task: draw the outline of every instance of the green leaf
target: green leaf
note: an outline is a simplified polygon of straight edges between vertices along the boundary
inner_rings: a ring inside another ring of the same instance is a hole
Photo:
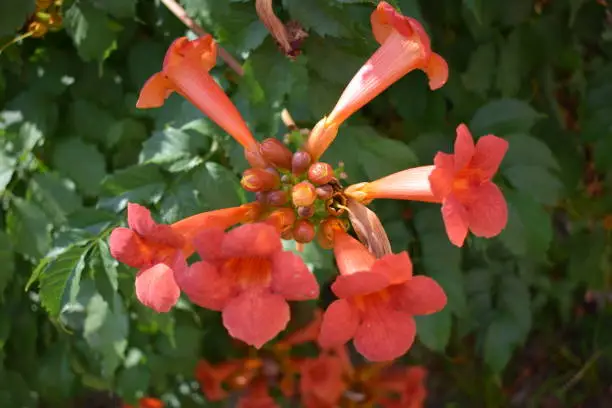
[[[470,129],[474,136],[478,136],[488,134],[494,134],[498,136],[503,136],[514,133],[528,133],[537,120],[545,116],[535,111],[528,103],[515,99],[499,99],[490,102],[478,109],[474,115],[470,123]]]
[[[70,398],[73,385],[75,380],[75,376],[70,366],[71,356],[68,342],[57,342],[52,344],[46,350],[40,361],[38,377],[39,390],[43,397],[47,401],[55,401],[56,404],[60,404]]]
[[[127,347],[127,338],[129,331],[128,316],[125,311],[122,301],[118,294],[114,297],[112,307],[101,295],[97,294],[92,297],[86,308],[87,314],[85,321],[83,336],[89,345],[97,354],[101,360],[101,374],[104,378],[112,379],[117,368],[123,361]]]
[[[292,18],[298,21],[307,29],[311,29],[321,36],[327,36],[340,37],[348,35],[348,30],[341,24],[341,20],[337,17],[341,14],[341,10],[335,9],[325,0],[315,0],[307,2],[300,0],[283,0],[283,4]]]
[[[85,266],[85,261],[89,251],[87,247],[73,246],[49,261],[44,268],[39,278],[41,304],[52,317],[57,317],[64,303],[75,302],[79,292],[81,276]]]
[[[84,142],[76,138],[71,138],[60,142],[56,147],[53,156],[53,161],[57,169],[66,176],[72,179],[80,190],[89,195],[96,195],[100,190],[100,185],[106,173],[106,166],[104,157],[95,146]]]
[[[512,317],[505,314],[499,314],[496,318],[489,326],[486,331],[484,339],[483,350],[484,361],[491,370],[495,373],[500,373],[505,367],[511,358],[513,350],[519,342],[518,337],[520,332],[519,328]]]
[[[95,2],[95,5],[102,10],[110,14],[115,17],[120,18],[124,18],[135,17],[136,5],[137,0],[106,0],[102,2]]]
[[[502,162],[502,169],[518,165],[527,165],[540,166],[554,170],[561,170],[557,160],[550,149],[547,144],[540,140],[527,134],[513,134],[505,137],[509,144],[509,148]]]
[[[441,311],[430,315],[422,316],[415,316],[417,327],[418,338],[426,347],[436,352],[443,353],[450,339],[452,324],[452,319],[450,311],[448,307]]]
[[[57,225],[66,224],[68,215],[82,206],[80,196],[74,190],[74,185],[63,180],[54,173],[36,173],[29,182],[29,191],[34,202],[39,205],[48,217]]]
[[[74,134],[82,138],[96,143],[100,143],[106,146],[112,146],[114,140],[109,137],[111,135],[110,131],[116,119],[107,111],[93,103],[83,99],[79,99],[70,104],[70,119],[74,130]]]
[[[497,72],[496,87],[504,97],[513,97],[519,92],[522,79],[523,79],[522,64],[523,59],[520,34],[519,30],[514,30],[508,37],[501,46],[500,54]]]
[[[7,187],[11,180],[16,169],[17,161],[14,157],[9,156],[2,150],[0,150],[0,193],[4,192],[5,188]]]
[[[509,209],[509,219],[506,227],[498,237],[506,246],[510,251],[519,256],[529,255],[535,259],[542,260],[546,259],[546,253],[552,241],[553,235],[551,215],[545,211],[543,207],[535,201],[532,197],[518,192],[506,191],[505,194]]]
[[[105,60],[116,47],[117,34],[121,30],[121,26],[109,19],[104,11],[95,8],[92,4],[84,2],[74,2],[66,11],[64,17],[64,23],[66,30],[73,40],[80,57],[85,61],[90,61],[94,60],[101,61]]]
[[[151,164],[143,164],[129,167],[118,171],[113,174],[106,177],[102,184],[103,193],[107,198],[102,199],[100,204],[103,208],[107,208],[117,212],[121,211],[126,206],[128,201],[140,203],[151,202],[156,202],[161,198],[166,186],[166,182],[163,175],[157,167]]]
[[[463,2],[464,6],[470,10],[473,14],[479,24],[482,24],[483,19],[482,4],[482,0],[463,0]]]
[[[503,174],[516,189],[531,196],[539,202],[548,205],[555,205],[561,197],[563,190],[563,185],[560,180],[547,169],[541,166],[527,165],[517,165],[503,169]]]
[[[18,197],[11,198],[11,206],[7,218],[7,231],[14,245],[15,250],[25,256],[37,259],[42,258],[50,248],[51,238],[50,239],[49,228],[50,224],[44,212],[35,204]]]
[[[194,173],[192,180],[200,196],[200,200],[211,210],[237,206],[245,202],[245,195],[236,176],[229,170],[220,164],[213,162],[207,162]]]
[[[531,297],[528,286],[525,282],[509,272],[502,276],[501,284],[499,290],[500,297],[498,307],[514,319],[518,328],[520,328],[521,339],[525,339],[531,328],[532,322],[531,301]]]
[[[35,0],[24,0],[22,1],[14,2],[4,1],[0,3],[0,37],[15,34],[25,23],[29,16],[33,14],[35,10]]]
[[[160,204],[160,213],[164,222],[169,224],[198,213],[206,206],[202,201],[199,193],[193,182],[184,182],[171,187],[163,197]]]
[[[146,39],[133,43],[129,50],[128,59],[128,67],[131,80],[134,86],[139,89],[143,86],[147,79],[157,72],[160,71],[166,50],[163,44]],[[151,61],[151,63],[145,63],[145,61]]]
[[[194,137],[188,133],[174,128],[167,128],[163,131],[157,131],[144,143],[140,158],[140,163],[155,163],[160,164],[173,162],[197,154],[197,150],[202,150],[206,148],[208,143],[201,135]]]
[[[13,246],[8,235],[4,231],[0,231],[0,264],[2,267],[0,270],[0,302],[4,300],[4,291],[13,278],[15,270],[15,261],[14,257]],[[3,343],[0,339],[0,345]]]
[[[461,77],[464,85],[468,89],[478,94],[484,98],[492,85],[496,69],[496,55],[494,43],[487,43],[479,46],[471,55],[467,70]]]

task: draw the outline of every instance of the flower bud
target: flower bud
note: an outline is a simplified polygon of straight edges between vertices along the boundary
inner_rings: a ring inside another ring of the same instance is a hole
[[[297,207],[307,207],[313,204],[317,197],[314,186],[308,181],[303,181],[293,186],[292,193],[292,198],[293,204]]]
[[[321,222],[316,235],[317,241],[323,249],[329,249],[333,248],[334,231],[339,229],[344,230],[345,228],[341,220],[337,218],[333,217],[329,217]]]
[[[285,231],[291,228],[297,218],[293,209],[287,208],[280,208],[270,213],[267,217],[266,222],[274,226],[281,232]]]
[[[315,191],[317,195],[317,197],[323,200],[327,200],[331,198],[334,192],[334,190],[332,186],[327,184],[317,187],[316,187]]]
[[[244,171],[241,183],[242,186],[245,190],[253,192],[268,191],[278,187],[279,185],[279,179],[278,174],[274,174],[264,169],[258,168],[251,168]]]
[[[276,139],[272,138],[267,138],[260,145],[260,151],[263,158],[276,167],[288,170],[291,170],[292,166],[292,153],[283,143]]]
[[[267,205],[268,203],[268,194],[269,193],[260,191],[255,194],[256,201],[262,205]]]
[[[297,213],[299,217],[304,218],[309,218],[313,216],[315,212],[315,210],[314,206],[309,206],[307,207],[298,207],[297,209]]]
[[[315,229],[312,223],[304,219],[299,219],[301,220],[296,221],[293,227],[293,237],[296,242],[301,243],[306,243],[310,242],[314,239],[315,235]]]
[[[334,171],[331,165],[327,163],[320,162],[316,162],[309,167],[308,174],[308,179],[312,182],[317,185],[321,185],[326,184],[331,181],[334,177]]]
[[[309,153],[303,151],[299,151],[294,153],[292,157],[292,172],[296,175],[300,175],[304,173],[309,167],[312,161],[312,159]]]
[[[245,149],[244,153],[246,159],[250,165],[254,168],[264,168],[269,166],[269,164],[261,154],[259,151],[253,151]]]
[[[270,191],[267,195],[267,203],[272,206],[281,206],[285,205],[288,201],[288,193],[284,191],[280,190],[276,190],[274,191]]]

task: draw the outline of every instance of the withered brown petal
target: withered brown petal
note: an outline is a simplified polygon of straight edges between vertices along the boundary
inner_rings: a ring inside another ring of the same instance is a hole
[[[370,252],[374,254],[376,258],[380,258],[385,255],[392,253],[391,245],[388,237],[377,215],[371,210],[364,205],[352,199],[348,199],[347,206],[350,221],[360,241],[368,248]]]
[[[259,17],[262,22],[270,32],[274,38],[282,48],[285,53],[288,53],[293,49],[289,41],[287,30],[282,21],[274,14],[272,0],[256,0],[256,11]]]

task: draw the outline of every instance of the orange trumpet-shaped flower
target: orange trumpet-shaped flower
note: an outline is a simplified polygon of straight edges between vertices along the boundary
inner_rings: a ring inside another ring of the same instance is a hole
[[[258,152],[258,145],[236,107],[209,73],[216,63],[216,44],[210,35],[206,35],[195,40],[191,41],[184,37],[177,38],[170,46],[164,59],[162,71],[155,74],[147,80],[140,93],[136,106],[140,108],[152,108],[162,106],[167,97],[174,91],[186,98],[235,139],[247,150],[253,152]]]
[[[508,148],[508,141],[493,135],[487,135],[479,138],[475,146],[471,133],[466,125],[462,124],[457,127],[457,136],[454,147],[454,154],[449,154],[438,152],[434,159],[435,168],[429,177],[432,192],[442,203],[442,214],[447,233],[451,242],[457,246],[462,246],[469,229],[474,235],[489,238],[499,234],[507,224],[508,212],[506,201],[498,186],[491,181],[498,169]]]
[[[225,228],[252,218],[258,207],[255,203],[237,207],[202,213],[189,217],[170,225],[158,224],[154,221],[149,210],[137,204],[129,203],[127,209],[128,228],[119,227],[113,230],[109,239],[111,255],[120,262],[139,269],[135,281],[136,295],[140,302],[158,312],[168,312],[180,297],[180,290],[174,279],[174,272],[187,268],[185,259],[194,252],[192,241],[194,236],[203,228],[208,227]]]
[[[442,288],[430,277],[412,275],[412,263],[407,253],[389,254],[377,259],[358,241],[339,228],[334,233],[334,252],[340,275],[332,285],[332,291],[340,298],[330,305],[324,314],[318,343],[325,348],[336,347],[354,338],[354,345],[358,352],[371,361],[387,361],[392,360],[406,353],[413,343],[416,333],[416,327],[413,316],[435,313],[443,309],[446,304],[446,296]]]
[[[442,87],[448,79],[448,65],[441,56],[431,51],[430,40],[422,25],[416,20],[402,15],[386,2],[381,1],[371,16],[373,35],[380,46],[356,74],[344,90],[332,112],[315,126],[306,144],[306,149],[315,160],[319,158],[335,138],[340,125],[350,116],[381,93],[391,85],[412,70],[419,69],[423,70],[429,78],[429,85],[432,90]]]
[[[289,251],[283,251],[279,230],[265,222],[240,226],[226,233],[222,228],[212,228],[203,230],[195,239],[195,244],[202,261],[195,263],[188,268],[176,272],[175,276],[180,287],[194,303],[209,309],[222,311],[223,323],[230,335],[258,348],[273,338],[286,327],[290,316],[289,306],[286,300],[298,300],[317,299],[319,292],[318,282],[299,256]]]

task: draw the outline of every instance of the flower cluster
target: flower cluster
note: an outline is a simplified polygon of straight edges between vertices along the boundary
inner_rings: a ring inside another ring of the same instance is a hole
[[[196,367],[195,376],[207,401],[219,401],[227,399],[232,392],[239,395],[237,407],[242,408],[260,407],[271,408],[279,407],[271,396],[271,389],[276,387],[287,400],[300,401],[300,406],[308,408],[320,408],[364,406],[381,406],[387,408],[422,408],[427,395],[425,384],[426,370],[419,366],[406,367],[389,363],[373,363],[354,366],[344,346],[331,349],[319,349],[316,354],[307,356],[296,356],[292,351],[292,347],[303,346],[316,341],[322,322],[322,314],[317,310],[314,320],[306,326],[288,335],[267,350],[256,352],[245,358],[226,361],[216,364],[212,364],[204,360],[199,361]]]
[[[339,176],[341,170],[319,160],[336,137],[343,122],[400,78],[416,68],[426,72],[432,91],[445,85],[449,70],[443,58],[431,50],[429,37],[417,21],[399,14],[390,4],[381,1],[371,16],[373,34],[380,46],[350,81],[331,112],[317,123],[302,146],[295,153],[277,139],[256,140],[233,104],[208,72],[215,64],[216,46],[210,35],[194,40],[179,38],[170,47],[164,60],[162,71],[152,76],[144,85],[137,103],[140,108],[159,107],[173,90],[189,100],[244,147],[245,156],[251,167],[244,172],[241,182],[243,189],[256,193],[257,201],[237,207],[202,213],[168,225],[157,224],[147,209],[131,202],[127,208],[128,228],[115,228],[110,237],[111,254],[118,260],[139,270],[136,277],[136,295],[141,302],[159,312],[168,312],[183,292],[194,304],[222,313],[223,323],[231,336],[259,348],[283,331],[290,320],[289,301],[313,300],[319,297],[318,282],[299,256],[283,249],[281,239],[293,239],[300,245],[314,240],[324,248],[333,249],[339,273],[331,288],[337,298],[325,311],[317,335],[318,343],[326,350],[336,350],[352,339],[356,350],[371,361],[390,361],[409,351],[416,334],[414,316],[439,312],[446,304],[446,294],[432,278],[413,275],[411,259],[406,251],[394,255],[378,218],[365,206],[375,199],[399,199],[439,203],[450,242],[462,246],[469,230],[477,236],[491,237],[501,232],[507,221],[507,208],[503,195],[492,180],[507,149],[507,141],[492,135],[483,136],[475,143],[465,124],[458,127],[454,154],[437,153],[433,165],[408,169],[377,180],[344,187]],[[189,266],[186,261],[196,251],[201,259]],[[250,390],[257,395],[263,395],[259,385]],[[348,233],[351,223],[359,240]]]

